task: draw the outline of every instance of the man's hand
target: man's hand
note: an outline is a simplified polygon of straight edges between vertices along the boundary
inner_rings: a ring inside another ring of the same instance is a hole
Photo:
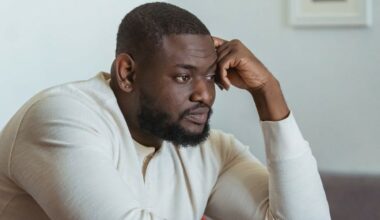
[[[238,40],[226,41],[220,38],[213,37],[214,45],[217,51],[218,59],[217,58],[218,66],[218,82],[226,89],[233,85],[239,88],[248,90],[252,94],[259,114],[260,120],[264,121],[267,120],[276,121],[286,118],[290,112],[287,106],[281,90],[280,85],[277,80],[259,60],[254,55],[249,49]]]
[[[267,82],[273,78],[272,74],[268,71],[262,63],[253,55],[249,49],[238,40],[225,41],[225,40],[213,36],[214,45],[217,50],[218,60],[217,58],[219,75],[220,82],[224,88],[228,90],[231,84],[239,88],[249,90],[247,91],[253,92],[258,89],[264,86]]]

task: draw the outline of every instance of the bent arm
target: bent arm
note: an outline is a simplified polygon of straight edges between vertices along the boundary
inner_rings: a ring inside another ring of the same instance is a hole
[[[278,122],[274,122],[266,121],[261,123],[263,133],[266,147],[267,163],[269,174],[269,210],[275,219],[293,219],[291,220],[306,219],[315,220],[320,219],[326,220],[330,219],[329,209],[325,194],[318,170],[316,161],[311,152],[308,142],[304,140],[293,116],[291,112],[288,118]]]
[[[273,76],[263,87],[255,91],[250,91],[254,99],[255,103],[260,119],[265,142],[266,156],[269,174],[269,212],[266,212],[277,219],[330,219],[329,209],[321,180],[319,175],[316,161],[311,152],[309,144],[303,137],[292,114],[288,108],[279,83]]]
[[[206,214],[214,219],[247,219],[262,220],[266,219],[270,220],[274,219],[299,220],[330,220],[328,204],[317,168],[316,160],[311,153],[308,142],[303,139],[292,113],[290,113],[288,117],[280,121],[273,122],[265,121],[260,122],[262,129],[266,146],[267,158],[267,169],[249,152],[248,147],[244,147],[241,143],[236,140],[230,141],[232,147],[236,149],[236,155],[233,160],[226,163],[226,168],[219,177],[208,203]]]

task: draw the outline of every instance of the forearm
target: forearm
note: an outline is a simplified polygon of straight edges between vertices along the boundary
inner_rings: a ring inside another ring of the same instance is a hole
[[[262,121],[261,126],[263,131],[266,148],[267,161],[267,165],[269,173],[269,208],[273,216],[283,219],[289,219],[296,220],[300,219],[319,220],[326,220],[330,219],[328,206],[325,194],[318,171],[316,161],[312,154],[308,142],[303,138],[292,113],[285,119],[277,122],[267,121]]]
[[[276,217],[288,219],[329,219],[328,206],[315,159],[312,154],[308,142],[303,137],[287,105],[278,81],[273,77],[270,78],[264,86],[251,92],[260,118],[266,145],[267,162],[269,174],[269,205],[270,213]]]
[[[251,94],[254,100],[259,116],[261,121],[277,121],[281,120],[285,118],[289,115],[290,111],[286,103],[285,99],[281,90],[280,85],[277,79],[272,76],[263,87],[256,89],[248,90]]]

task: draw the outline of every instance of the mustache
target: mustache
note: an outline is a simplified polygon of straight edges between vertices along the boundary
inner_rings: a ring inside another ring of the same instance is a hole
[[[187,109],[181,113],[179,119],[182,119],[188,115],[189,115],[193,114],[190,112],[196,111],[198,109],[203,108],[207,108],[208,110],[208,118],[210,117],[213,111],[211,107],[206,104],[203,103],[199,103],[194,106],[188,109]]]

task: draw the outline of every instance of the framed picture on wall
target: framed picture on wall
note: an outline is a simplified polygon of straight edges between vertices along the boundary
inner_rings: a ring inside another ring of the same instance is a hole
[[[372,16],[371,12],[372,6],[372,0],[289,0],[289,16],[291,25],[298,27],[333,26],[370,26],[372,22]]]

